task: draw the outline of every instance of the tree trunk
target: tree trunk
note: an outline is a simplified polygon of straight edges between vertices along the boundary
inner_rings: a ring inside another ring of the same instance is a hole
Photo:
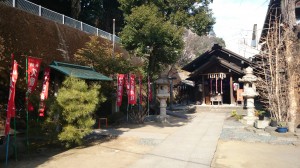
[[[296,23],[296,21],[295,8],[296,0],[281,0],[283,1],[282,6],[281,8],[284,19],[284,21],[288,26],[289,30],[290,28],[291,30]]]
[[[288,79],[288,101],[289,99],[288,113],[290,121],[289,128],[289,132],[294,132],[295,130],[296,115],[297,109],[297,104],[296,91],[295,87],[297,86],[297,80],[296,75],[297,75],[296,71],[297,67],[297,53],[295,52],[295,48],[297,44],[296,41],[296,35],[293,31],[295,24],[296,24],[295,7],[296,0],[286,0],[281,4],[283,4],[282,11],[285,23],[287,24],[286,32],[285,33],[287,38],[286,41],[286,55],[285,57],[288,69],[287,73]]]
[[[293,38],[295,35],[291,30],[287,30],[286,51],[286,60],[288,68],[288,95],[289,105],[288,112],[290,120],[289,130],[290,132],[294,132],[295,130],[296,114],[297,110],[297,101],[296,94],[297,78],[296,79],[297,72],[296,74],[297,62],[296,54],[294,51],[294,46],[295,44]]]
[[[81,1],[79,0],[71,0],[71,14],[73,18],[78,20],[80,12],[81,12]]]

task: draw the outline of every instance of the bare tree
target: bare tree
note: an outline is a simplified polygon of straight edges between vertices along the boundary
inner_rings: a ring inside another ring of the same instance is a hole
[[[284,40],[281,36],[280,23],[275,21],[269,29],[267,35],[264,39],[264,44],[263,51],[256,57],[256,61],[254,66],[255,72],[258,76],[257,89],[259,91],[260,95],[262,101],[270,112],[271,113],[271,117],[276,118],[277,121],[287,121],[288,119],[287,110],[288,102],[286,94],[287,94],[287,83],[285,82],[287,78],[285,71],[286,64],[282,56],[283,54]]]
[[[263,40],[264,45],[261,53],[256,57],[256,61],[254,65],[256,74],[259,76],[258,84],[257,88],[260,93],[261,98],[267,108],[270,112],[272,117],[276,118],[277,121],[285,121],[290,123],[289,128],[289,132],[294,132],[299,99],[297,89],[299,82],[299,67],[300,62],[298,58],[297,49],[299,52],[299,41],[294,30],[294,25],[290,24],[295,22],[295,12],[290,11],[295,11],[295,0],[287,0],[287,5],[283,4],[283,9],[281,15],[270,16],[270,20],[268,32],[266,36]],[[275,21],[271,22],[273,17],[275,17]],[[289,3],[293,3],[294,5],[289,5]]]

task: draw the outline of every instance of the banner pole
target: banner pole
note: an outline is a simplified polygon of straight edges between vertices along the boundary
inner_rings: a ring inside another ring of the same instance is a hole
[[[139,94],[137,94],[138,98],[137,99],[139,100],[138,105],[138,110],[140,114],[141,110],[141,99],[140,101],[141,95],[141,81],[140,76],[138,77],[139,83]]]
[[[9,142],[10,136],[9,132],[7,136],[6,149],[6,167],[8,163],[8,159],[9,147]]]
[[[148,75],[147,79],[148,77],[147,86],[147,94],[148,92],[147,97],[147,108],[148,118],[150,113],[149,109],[149,105],[150,101],[149,102],[150,98],[150,91],[151,87],[150,89],[150,84],[149,73]]]
[[[28,131],[29,127],[28,124],[29,120],[28,111],[28,89],[26,92],[26,103],[25,101],[26,105],[26,141],[27,151],[29,154],[29,146],[28,135]],[[28,86],[28,58],[26,55],[26,83]]]
[[[16,134],[16,117],[14,117],[14,147],[15,159],[17,162],[17,147]]]

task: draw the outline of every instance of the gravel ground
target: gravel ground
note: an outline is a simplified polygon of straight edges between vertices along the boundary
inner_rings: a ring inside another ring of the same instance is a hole
[[[265,130],[261,129],[257,129],[253,127],[249,126],[246,126],[240,122],[235,120],[236,119],[229,118],[225,120],[220,138],[221,140],[228,141],[232,140],[248,142],[259,142],[272,144],[293,145],[300,145],[300,139],[297,135],[290,133],[279,133],[275,132],[275,128],[267,127]]]

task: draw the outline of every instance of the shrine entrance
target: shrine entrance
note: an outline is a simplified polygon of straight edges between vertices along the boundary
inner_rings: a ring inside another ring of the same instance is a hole
[[[223,104],[224,98],[225,98],[224,93],[224,86],[223,79],[227,78],[225,73],[210,73],[209,75],[208,73],[209,83],[209,89],[210,89],[209,93],[210,99],[210,104],[214,105],[216,102],[219,106],[219,104]],[[207,104],[209,104],[208,102],[204,102]]]
[[[230,95],[230,77],[228,74],[224,73],[211,73],[207,74],[203,74],[201,78],[203,78],[202,82],[198,84],[199,88],[202,87],[202,89],[199,89],[200,93],[199,98],[197,99],[202,100],[201,104],[212,105],[213,105],[231,104]]]
[[[234,53],[218,45],[214,45],[211,50],[206,52],[181,69],[191,72],[190,76],[187,80],[195,81],[194,99],[196,100],[196,104],[215,105],[230,104],[234,105],[243,102],[241,95],[242,90],[242,84],[239,84],[238,79],[244,75],[244,68],[248,67],[251,63],[249,60]]]

